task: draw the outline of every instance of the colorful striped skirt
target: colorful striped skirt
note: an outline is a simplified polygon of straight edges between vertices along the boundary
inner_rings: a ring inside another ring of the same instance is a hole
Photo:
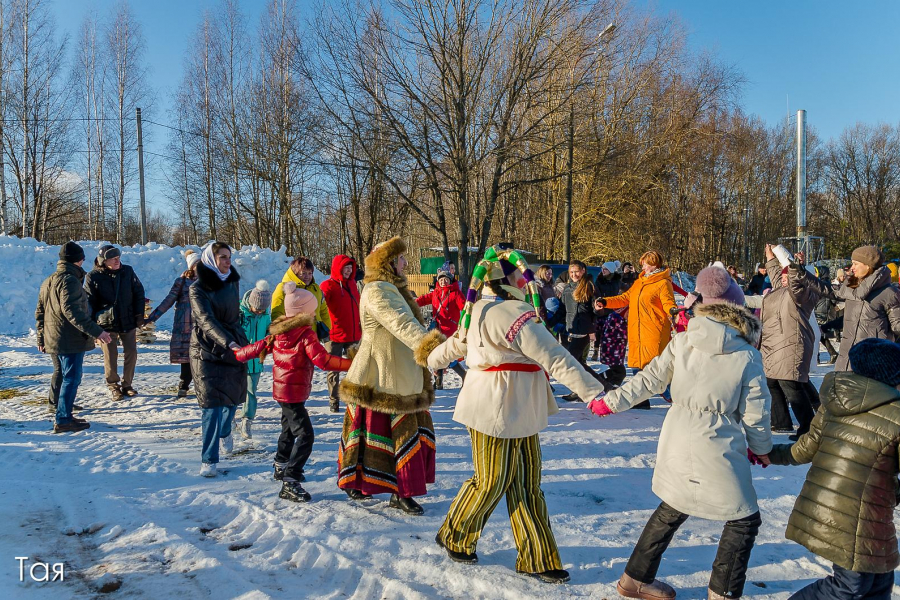
[[[435,436],[433,422],[428,411],[410,414],[390,415],[349,404],[345,415],[338,460],[339,476],[338,486],[342,489],[355,489],[367,494],[395,493],[404,498],[426,495],[426,485],[435,482]]]

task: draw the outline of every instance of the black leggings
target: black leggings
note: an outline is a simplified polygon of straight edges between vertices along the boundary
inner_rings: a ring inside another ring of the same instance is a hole
[[[579,337],[570,339],[565,333],[562,338],[567,341],[563,345],[585,370],[604,385],[605,390],[613,389],[614,385],[604,374],[600,374],[593,370],[587,363],[585,359],[591,341],[589,336]],[[583,399],[588,401],[591,399]]]
[[[709,588],[715,593],[731,598],[736,598],[742,596],[750,556],[761,522],[760,513],[756,512],[750,516],[726,522],[718,546],[718,550],[712,566]],[[663,554],[680,526],[687,520],[688,516],[663,502],[658,507],[646,525],[634,549],[625,569],[625,573],[637,581],[647,584],[652,583],[656,578]]]

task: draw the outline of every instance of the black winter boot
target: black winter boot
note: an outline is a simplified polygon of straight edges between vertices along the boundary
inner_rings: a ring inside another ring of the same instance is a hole
[[[280,498],[289,500],[295,502],[309,502],[311,499],[311,495],[296,481],[284,481],[279,496]]]
[[[538,573],[532,573],[520,572],[521,574],[538,579],[546,583],[558,584],[567,583],[570,579],[568,571],[560,569],[556,570],[550,570]]]
[[[424,514],[424,509],[412,498],[401,498],[396,494],[392,494],[390,501],[390,507],[399,509],[410,515],[420,515]]]
[[[478,562],[478,556],[474,552],[470,554],[461,552],[456,552],[449,549],[440,539],[440,534],[438,534],[435,539],[436,543],[447,552],[448,557],[453,561],[466,564],[474,564]]]
[[[346,489],[345,492],[351,500],[364,500],[369,499],[373,496],[365,494],[358,490],[354,489]]]

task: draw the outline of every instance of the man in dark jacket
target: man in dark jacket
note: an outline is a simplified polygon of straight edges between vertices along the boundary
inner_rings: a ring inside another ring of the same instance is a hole
[[[137,358],[136,330],[143,322],[145,305],[144,288],[131,267],[121,263],[120,250],[112,245],[103,245],[101,249],[93,270],[87,275],[85,285],[93,317],[111,333],[111,342],[102,345],[106,381],[113,400],[120,400],[124,395],[133,396],[137,394],[132,385]],[[122,342],[124,361],[121,383],[117,372],[118,342]]]
[[[835,372],[827,375],[821,389],[822,404],[808,432],[792,445],[776,445],[768,456],[771,463],[782,465],[812,464],[789,519],[786,537],[804,546],[815,554],[833,562],[833,575],[815,582],[791,596],[792,600],[811,600],[890,599],[895,569],[900,563],[893,513],[898,499],[898,443],[900,432],[900,345],[886,340],[871,338],[860,342],[849,351],[852,372]]]
[[[85,257],[83,248],[71,241],[63,245],[60,251],[56,272],[45,280],[40,288],[38,304],[35,314],[38,347],[40,351],[52,355],[54,366],[54,374],[51,383],[51,401],[56,381],[57,405],[54,433],[81,431],[90,427],[87,422],[72,416],[75,398],[82,378],[84,353],[95,348],[94,337],[104,343],[110,343],[112,337],[91,319],[86,296],[82,284],[86,274],[81,266]]]
[[[766,289],[770,289],[772,287],[767,272],[767,268],[765,263],[761,263],[757,265],[756,273],[752,277],[747,288],[747,294],[752,295],[762,295]]]
[[[362,333],[359,312],[360,295],[355,279],[357,268],[356,260],[344,255],[338,255],[333,258],[331,269],[331,277],[323,282],[320,286],[331,318],[332,326],[330,333],[330,341],[327,345],[328,353],[338,356],[345,356],[348,348],[360,341]],[[339,375],[338,371],[330,371],[327,376],[330,410],[334,413],[339,412],[339,400],[338,395]]]

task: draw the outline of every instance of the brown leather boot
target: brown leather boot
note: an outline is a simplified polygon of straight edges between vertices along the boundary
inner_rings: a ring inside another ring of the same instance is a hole
[[[617,584],[617,591],[622,597],[644,600],[668,600],[676,598],[676,592],[672,587],[658,580],[648,584],[639,582],[624,573]]]

